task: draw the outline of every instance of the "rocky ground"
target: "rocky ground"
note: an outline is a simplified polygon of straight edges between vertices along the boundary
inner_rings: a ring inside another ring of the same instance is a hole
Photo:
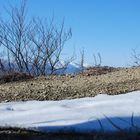
[[[98,67],[100,68],[90,68],[86,70],[82,73],[67,75],[56,76],[56,75],[51,76],[41,77],[34,78],[25,74],[14,73],[10,74],[5,74],[4,76],[0,75],[0,102],[14,101],[29,100],[54,100],[69,99],[94,96],[98,94],[105,94],[103,93],[112,94],[119,94],[129,92],[129,91],[140,90],[140,67],[126,68]],[[33,135],[37,139],[42,139],[46,139],[45,135],[41,133],[32,132],[27,130],[8,128],[0,128],[0,136],[2,140],[17,139],[34,139]],[[120,139],[124,140],[129,139],[138,139],[140,138],[139,134],[122,135],[118,134],[101,135],[85,136],[80,137],[76,135],[66,135],[66,139],[72,140],[76,137],[80,139],[95,139],[93,140],[100,139]],[[55,134],[53,137],[58,137]]]
[[[104,67],[100,68],[91,68],[87,70],[82,73],[76,74],[56,76],[57,75],[43,77],[33,78],[32,80],[31,76],[28,80],[20,81],[15,80],[15,82],[1,82],[0,87],[0,102],[7,101],[31,100],[54,100],[69,99],[94,96],[98,94],[105,94],[103,93],[112,94],[119,94],[129,92],[129,91],[140,90],[140,67],[126,68],[119,68]]]

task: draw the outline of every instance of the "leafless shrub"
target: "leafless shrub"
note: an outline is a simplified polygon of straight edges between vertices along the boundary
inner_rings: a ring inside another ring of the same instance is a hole
[[[28,64],[28,48],[30,41],[27,37],[27,33],[30,27],[31,27],[30,24],[26,23],[26,16],[25,12],[26,8],[26,4],[25,1],[22,1],[20,8],[15,7],[11,7],[11,11],[7,11],[10,18],[9,21],[7,21],[1,20],[0,26],[1,30],[1,35],[0,33],[1,38],[0,43],[1,41],[2,46],[7,49],[7,50],[8,63],[11,70],[11,64],[12,62],[17,66],[15,66],[18,71],[23,72],[27,71],[26,72],[30,73],[29,67]]]
[[[93,55],[94,61],[94,66],[96,67],[100,67],[102,63],[102,59],[100,53],[97,53],[97,57],[94,53]]]
[[[64,20],[62,23],[59,27],[54,24],[54,22],[53,17],[49,24],[46,20],[44,20],[35,18],[27,21],[26,18],[26,1],[23,0],[19,8],[15,7],[11,7],[11,11],[7,11],[10,18],[8,21],[1,20],[0,23],[0,46],[7,50],[7,57],[8,65],[10,70],[15,69],[20,72],[22,73],[26,73],[36,75],[40,75],[53,74],[59,69],[65,69],[71,60],[72,59],[70,59],[64,62],[66,63],[61,63],[60,59],[64,45],[70,39],[72,35],[71,29],[70,29],[66,31],[64,28]],[[12,63],[14,63],[14,68],[12,67]]]
[[[81,52],[81,60],[80,64],[81,72],[83,72],[85,68],[84,66],[85,60],[85,51],[83,49]]]
[[[27,80],[35,78],[34,77],[26,73],[21,73],[13,71],[14,72],[3,73],[5,74],[0,75],[0,84],[3,84],[9,82],[20,81]]]
[[[133,49],[132,48],[132,53],[131,53],[134,65],[136,66],[140,66],[140,54],[137,50],[137,48]]]
[[[29,48],[31,52],[32,56],[31,55],[30,63],[32,63],[34,73],[35,72],[38,76],[39,74],[44,75],[47,73],[53,74],[59,69],[65,69],[71,60],[72,59],[70,59],[63,64],[62,63],[60,60],[61,54],[66,41],[70,39],[72,34],[70,29],[67,31],[64,30],[64,21],[59,28],[54,25],[53,22],[53,18],[49,25],[46,21],[43,21],[39,19],[34,19],[34,29],[29,32],[28,36],[32,43],[32,47]]]
[[[75,63],[79,68],[80,66],[80,72],[83,73],[85,68],[84,64],[85,62],[85,53],[84,48],[81,52],[80,50],[80,62],[79,63]]]

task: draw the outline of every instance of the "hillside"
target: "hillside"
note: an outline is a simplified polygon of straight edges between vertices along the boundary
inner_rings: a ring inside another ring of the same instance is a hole
[[[84,73],[56,76],[56,75],[44,77],[39,77],[37,78],[24,81],[20,81],[7,83],[0,84],[0,102],[5,101],[9,101],[30,100],[53,100],[70,99],[84,97],[89,97],[94,96],[98,94],[108,93],[109,94],[117,94],[138,90],[140,89],[140,67],[135,67],[131,68],[126,68],[112,69],[109,71],[105,72],[100,70],[102,72],[96,72],[95,74],[95,70],[90,69],[85,71]]]

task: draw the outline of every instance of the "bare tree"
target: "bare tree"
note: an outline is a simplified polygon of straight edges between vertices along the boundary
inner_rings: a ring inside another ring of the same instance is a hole
[[[27,37],[27,33],[30,27],[31,26],[27,23],[26,22],[26,5],[25,1],[22,1],[20,8],[12,7],[11,6],[11,11],[8,11],[8,14],[10,18],[9,21],[2,21],[1,19],[1,27],[0,25],[1,31],[2,31],[0,35],[2,39],[1,38],[1,43],[7,50],[8,61],[9,63],[14,62],[16,65],[16,69],[21,72],[26,72],[30,73],[28,63],[28,61],[25,56],[28,52],[29,41]]]
[[[81,70],[82,74],[85,68],[84,65],[85,61],[84,63],[85,59],[85,53],[84,48],[81,52],[81,58],[80,62],[81,60],[80,65]]]
[[[26,1],[23,0],[19,8],[15,7],[11,7],[11,11],[9,12],[8,10],[8,12],[10,19],[9,21],[5,21],[1,20],[0,25],[0,43],[1,43],[3,47],[7,49],[7,55],[10,69],[11,67],[11,63],[13,63],[17,66],[14,68],[20,72],[25,72],[29,74],[38,75],[54,74],[58,69],[65,69],[71,60],[70,59],[63,64],[62,64],[60,60],[63,48],[66,42],[71,38],[72,34],[71,29],[70,29],[66,31],[64,28],[64,22],[62,22],[62,23],[59,27],[54,24],[54,22],[53,17],[49,24],[46,20],[38,19],[32,19],[27,21],[26,18]]]
[[[135,49],[137,48],[133,49],[132,50],[132,55],[131,53],[133,61],[133,62],[135,66],[140,66],[140,53],[137,53],[139,52]]]
[[[78,63],[74,63],[80,68],[80,70],[83,74],[85,67],[84,65],[85,61],[85,50],[84,49],[80,51],[80,61]]]
[[[100,53],[98,53],[97,56],[94,54],[93,53],[94,63],[95,68],[96,67],[100,67],[102,62],[102,59]]]
[[[38,74],[44,75],[47,74],[53,74],[60,69],[65,69],[71,60],[72,59],[70,59],[64,63],[61,63],[60,59],[62,52],[63,48],[65,44],[71,37],[72,36],[71,29],[70,29],[67,31],[64,30],[64,22],[62,23],[60,27],[56,27],[53,22],[53,18],[50,23],[49,23],[45,21],[47,20],[43,21],[39,19],[34,19],[34,29],[31,31],[30,32],[28,36],[31,42],[32,42],[32,46],[30,47],[32,55],[31,61],[34,60],[32,63],[34,71],[35,72]]]

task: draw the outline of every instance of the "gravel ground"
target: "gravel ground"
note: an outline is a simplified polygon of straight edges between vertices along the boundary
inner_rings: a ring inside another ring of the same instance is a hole
[[[124,68],[114,69],[110,71],[106,72],[98,72],[93,70],[87,71],[85,73],[69,75],[61,76],[55,76],[39,77],[37,78],[24,81],[11,82],[7,83],[0,84],[0,102],[14,101],[29,100],[53,100],[70,99],[84,97],[89,97],[94,96],[98,94],[102,94],[106,93],[114,95],[117,94],[125,93],[129,91],[140,90],[140,67],[135,67],[133,68]],[[12,139],[11,135],[14,136],[20,136],[20,138],[23,138],[24,134],[26,136],[32,136],[37,133],[24,130],[10,128],[6,129],[0,128],[0,137],[4,139]],[[135,135],[130,135],[127,139],[126,136],[123,137],[119,135],[110,137],[110,134],[109,136],[110,139],[118,139],[122,138],[122,140],[128,139],[139,139],[139,136]],[[37,134],[38,135],[43,135],[41,134]],[[105,137],[107,136],[103,136],[101,137]],[[75,136],[72,137],[75,138]],[[12,138],[15,139],[15,137]],[[97,139],[99,139],[98,136]]]
[[[140,90],[140,67],[135,67],[131,68],[121,68],[118,70],[111,72],[105,73],[107,74],[95,75],[90,73],[90,75],[86,74],[78,74],[58,76],[54,76],[40,77],[33,79],[25,81],[12,82],[3,84],[0,84],[0,102],[14,101],[29,100],[53,100],[70,99],[84,97],[89,97],[94,96],[98,94],[102,94],[107,93],[112,95],[124,93],[131,91],[138,90]]]

